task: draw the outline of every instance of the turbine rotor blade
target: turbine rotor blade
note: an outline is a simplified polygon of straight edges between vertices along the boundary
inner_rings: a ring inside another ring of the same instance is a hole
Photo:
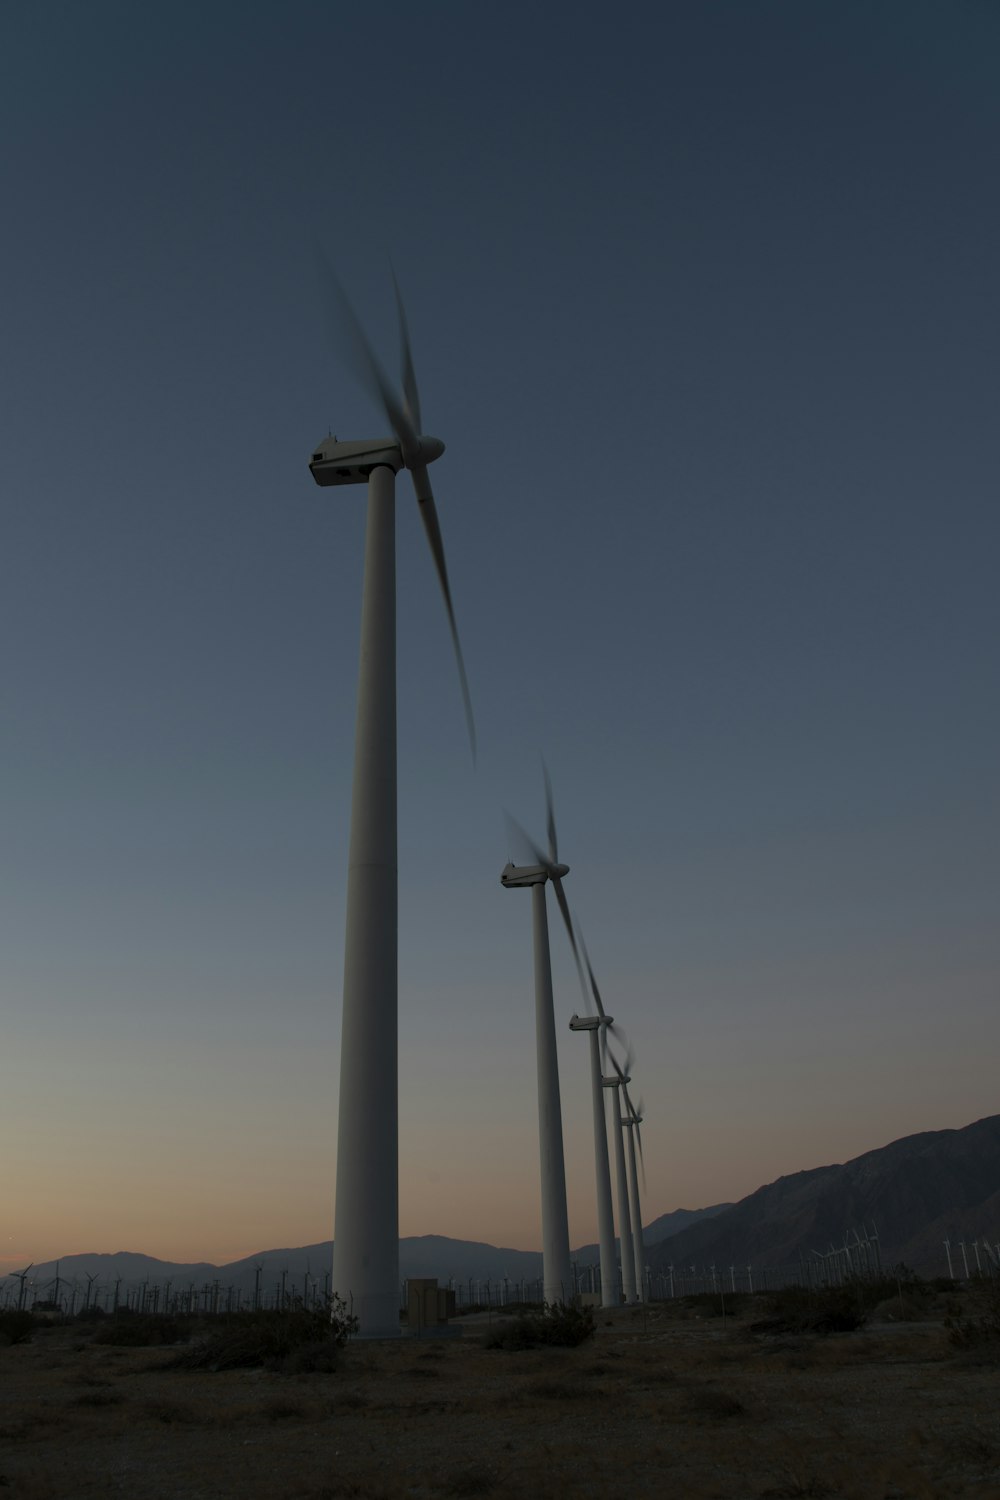
[[[528,853],[535,864],[548,868],[548,860],[539,847],[523,827],[510,813],[505,810],[505,815],[509,831]]]
[[[605,1028],[613,1031],[618,1042],[624,1044],[626,1048],[625,1055],[621,1063],[617,1059],[612,1048],[608,1046],[608,1056],[614,1070],[623,1084],[630,1072],[634,1059],[634,1051],[624,1032],[618,1027]]]
[[[546,800],[547,832],[551,864],[558,864],[557,838],[554,814],[554,806],[551,782],[547,766],[543,758],[542,763]]]
[[[604,1019],[606,1014],[583,936],[582,932],[578,928],[580,941],[589,978],[592,995],[599,1016]]]
[[[413,453],[417,447],[419,433],[410,416],[401,404],[373,349],[337,275],[321,247],[317,245],[317,254],[329,286],[331,312],[342,333],[355,375],[376,403],[380,404],[404,453]]]
[[[419,394],[413,362],[406,314],[395,271],[391,268],[396,300],[400,335],[402,389],[408,415],[417,434],[421,433],[422,429]]]
[[[550,878],[569,938],[575,961],[582,991],[586,997],[586,989],[580,955],[569,910],[567,899],[564,892],[561,879],[550,871]]]
[[[458,670],[473,761],[476,761],[477,741],[471,698],[452,600],[438,516],[426,464],[413,469],[412,476],[421,516],[446,608]]]

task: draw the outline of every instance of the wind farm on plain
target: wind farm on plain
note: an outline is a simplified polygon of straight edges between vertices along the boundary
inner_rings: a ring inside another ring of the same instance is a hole
[[[0,514],[0,1490],[28,1500],[327,1500],[342,1497],[662,1500],[979,1500],[998,1492],[1000,900],[1000,515],[997,480],[1000,7],[984,4],[689,0],[610,8],[439,4],[35,4],[5,7]]]
[[[324,440],[313,452],[309,467],[319,486],[367,485],[367,520],[345,945],[333,1293],[355,1318],[362,1337],[399,1333],[397,858],[396,814],[395,479],[404,467],[410,474],[452,633],[473,757],[477,749],[474,717],[428,465],[446,451],[441,439],[423,434],[419,392],[403,299],[394,277],[400,341],[401,390],[396,393],[333,271],[328,271],[337,321],[360,374],[380,405],[393,437],[358,441]],[[601,1241],[601,1299],[603,1306],[646,1300],[636,1156],[641,1118],[628,1093],[629,1076],[607,1041],[610,1027],[588,959],[589,993],[563,882],[570,869],[559,862],[552,788],[545,770],[547,856],[512,818],[509,825],[533,862],[505,867],[500,880],[506,889],[530,888],[532,902],[544,1302],[556,1307],[573,1301],[556,1031],[545,887],[553,888],[587,1000],[592,994],[597,1010],[592,1058],[598,1210]],[[617,1169],[621,1273],[615,1267],[604,1090],[611,1090],[611,1129]],[[631,1173],[626,1182],[622,1134],[627,1135]]]

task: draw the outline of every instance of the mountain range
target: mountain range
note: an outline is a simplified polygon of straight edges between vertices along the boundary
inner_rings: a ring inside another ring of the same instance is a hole
[[[1000,1115],[982,1119],[964,1128],[913,1134],[842,1164],[819,1167],[776,1179],[738,1202],[664,1214],[643,1228],[647,1259],[654,1272],[672,1265],[781,1267],[842,1244],[848,1232],[877,1229],[883,1265],[902,1263],[921,1274],[946,1274],[945,1241],[951,1241],[956,1271],[961,1269],[958,1246],[985,1238],[991,1246],[1000,1240]],[[201,1287],[213,1283],[252,1295],[259,1275],[261,1292],[269,1299],[283,1278],[290,1293],[309,1275],[322,1286],[332,1261],[332,1241],[300,1247],[272,1249],[226,1264],[170,1262],[131,1252],[74,1255],[31,1268],[33,1296],[44,1296],[56,1276],[83,1286],[90,1277],[106,1288],[119,1280],[125,1289],[143,1283]],[[431,1235],[400,1240],[400,1278],[436,1276],[440,1282],[535,1282],[542,1274],[542,1254]],[[582,1267],[598,1261],[598,1246],[590,1243],[573,1251],[573,1259]]]
[[[902,1263],[922,1275],[947,1275],[945,1240],[956,1246],[985,1237],[991,1245],[1000,1240],[1000,1116],[992,1116],[963,1128],[913,1134],[842,1164],[815,1168],[776,1179],[709,1220],[691,1224],[652,1248],[647,1259],[655,1271],[674,1265],[781,1267],[843,1245],[848,1232],[877,1229],[883,1265]],[[957,1248],[953,1252],[956,1272],[961,1265]]]
[[[272,1249],[220,1266],[209,1262],[175,1263],[132,1252],[74,1254],[32,1267],[31,1282],[35,1296],[45,1297],[57,1274],[62,1282],[84,1286],[89,1278],[100,1278],[95,1284],[105,1288],[119,1280],[123,1290],[146,1282],[163,1287],[169,1280],[175,1290],[190,1286],[200,1289],[216,1282],[224,1289],[232,1287],[246,1297],[254,1292],[259,1266],[261,1292],[268,1301],[284,1275],[287,1291],[301,1290],[305,1276],[317,1279],[321,1287],[332,1263],[333,1241],[302,1246]],[[519,1250],[431,1235],[400,1239],[400,1279],[435,1276],[442,1284],[476,1282],[533,1282],[542,1276],[542,1252]],[[724,1211],[732,1205],[722,1204],[699,1210],[680,1209],[654,1220],[643,1232],[647,1246],[705,1217]],[[598,1246],[589,1244],[573,1252],[573,1259],[584,1266],[598,1260]]]

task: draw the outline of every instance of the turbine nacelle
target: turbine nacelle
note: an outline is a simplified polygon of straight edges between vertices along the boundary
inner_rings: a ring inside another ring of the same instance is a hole
[[[414,469],[425,467],[443,454],[446,446],[439,438],[421,435],[414,445],[407,443],[405,449],[397,439],[389,438],[343,442],[334,437],[329,437],[318,444],[312,454],[309,467],[316,482],[322,486],[366,483],[373,467],[388,466],[397,474],[403,467]]]
[[[603,1076],[602,1081],[604,1088],[617,1088],[623,1085],[627,1085],[631,1080],[630,1076],[626,1075],[619,1076],[614,1074],[613,1076]]]
[[[606,1027],[613,1024],[613,1017],[605,1015],[581,1017],[575,1013],[568,1024],[572,1031],[598,1031],[602,1026]]]
[[[549,878],[562,879],[569,871],[569,867],[564,864],[540,864],[520,867],[508,862],[501,875],[501,883],[506,888],[518,888],[542,884]]]

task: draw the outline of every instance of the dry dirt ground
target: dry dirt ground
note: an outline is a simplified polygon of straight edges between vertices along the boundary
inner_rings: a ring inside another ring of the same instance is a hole
[[[777,1500],[781,1497],[856,1497],[860,1500],[929,1500],[933,1497],[1000,1498],[1000,1364],[957,1352],[941,1322],[873,1323],[858,1332],[821,1337],[749,1334],[745,1323],[704,1319],[671,1305],[599,1316],[597,1335],[578,1348],[512,1352],[483,1348],[481,1327],[466,1326],[461,1340],[351,1344],[332,1374],[281,1375],[256,1371],[194,1372],[168,1368],[173,1350],[117,1348],[95,1343],[81,1326],[44,1328],[30,1342],[0,1349],[0,1497],[35,1500],[122,1496],[135,1500],[289,1497],[293,1500],[466,1496],[676,1498],[680,1500]]]

